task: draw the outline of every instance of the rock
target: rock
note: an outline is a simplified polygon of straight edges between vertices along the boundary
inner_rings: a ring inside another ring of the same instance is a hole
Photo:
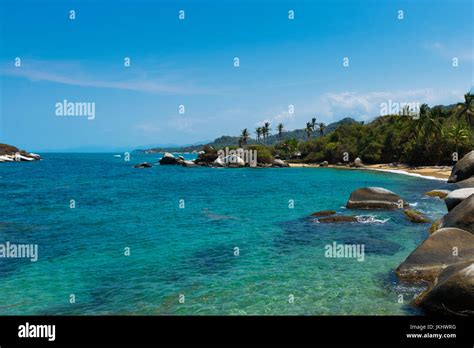
[[[137,164],[132,167],[137,168],[149,168],[153,166],[150,163],[144,162],[143,163]]]
[[[323,218],[318,219],[319,222],[322,223],[330,223],[349,222],[358,222],[357,217],[353,216],[335,215],[337,216],[331,216]]]
[[[348,201],[346,207],[350,209],[401,209],[405,204],[403,200],[397,195],[391,191],[383,188],[375,187],[370,187],[366,188],[361,188],[356,190],[352,192]]]
[[[443,199],[452,191],[449,190],[433,190],[426,192],[425,195],[432,197],[437,197]]]
[[[430,219],[429,219],[420,212],[412,209],[405,209],[404,212],[405,216],[411,221],[415,223],[426,223],[430,222]]]
[[[364,167],[364,165],[362,161],[358,156],[354,161],[354,166],[357,167]]]
[[[460,188],[474,188],[474,176],[471,176],[470,178],[457,182],[456,181],[456,186]]]
[[[470,315],[474,315],[474,260],[464,262],[452,265],[443,270],[440,274],[434,285],[428,289],[416,299],[415,303],[422,308],[429,314]]]
[[[159,161],[160,165],[174,165],[178,164],[178,162],[176,158],[170,153],[166,152],[163,156]]]
[[[213,162],[215,166],[224,167],[241,167],[245,166],[245,163],[243,159],[236,155],[228,155],[230,156],[223,157],[219,157]]]
[[[320,163],[319,166],[322,167],[327,167],[329,165],[328,161],[324,161]]]
[[[463,188],[465,189],[460,189],[452,191],[445,199],[445,203],[449,212],[450,211],[465,199],[471,195],[474,194],[474,188]]]
[[[400,279],[404,279],[433,281],[443,269],[450,265],[469,260],[474,259],[474,235],[466,231],[456,228],[442,228],[432,234],[408,256],[406,260],[397,268],[396,273]],[[453,250],[457,250],[457,257]]]
[[[182,166],[187,167],[194,167],[198,165],[195,162],[187,160],[183,161],[181,163]]]
[[[273,164],[274,167],[289,167],[289,165],[282,160],[280,159],[274,159],[272,164]]]
[[[439,228],[450,227],[454,227],[459,228],[474,234],[474,195],[471,195],[453,208],[450,212],[443,217]]]
[[[316,217],[332,215],[336,214],[336,211],[332,210],[322,210],[324,211],[320,211],[312,213],[311,216],[315,216]]]
[[[455,164],[453,168],[450,176],[448,179],[448,183],[455,183],[469,178],[474,175],[474,150],[467,154]]]

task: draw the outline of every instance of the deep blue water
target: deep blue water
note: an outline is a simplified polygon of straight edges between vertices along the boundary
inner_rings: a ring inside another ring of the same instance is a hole
[[[392,190],[433,219],[441,217],[446,211],[441,200],[422,196],[424,191],[447,187],[443,182],[388,173],[320,168],[244,169],[189,168],[158,165],[148,169],[134,169],[131,165],[142,161],[157,162],[159,155],[134,155],[129,163],[111,154],[44,154],[43,162],[0,163],[0,242],[39,244],[38,262],[22,259],[0,259],[0,314],[290,314],[313,315],[340,314],[414,314],[408,302],[420,288],[398,283],[393,271],[427,235],[428,224],[417,225],[408,222],[401,212],[357,211],[356,215],[364,215],[367,223],[322,224],[307,218],[311,212],[328,209],[349,213],[344,207],[351,191],[360,187],[379,186]],[[365,260],[328,258],[324,256],[325,246],[334,242],[365,245]],[[398,294],[403,294],[406,302],[398,303]],[[185,303],[178,302],[180,294],[185,294]],[[70,294],[75,294],[76,303],[70,303]],[[75,200],[75,209],[70,208],[70,199]],[[289,208],[289,200],[294,200],[294,209]],[[123,255],[128,246],[131,256]],[[179,208],[180,200],[184,200],[184,208]],[[290,303],[289,295],[294,295],[294,303]],[[234,255],[236,246],[241,254]]]

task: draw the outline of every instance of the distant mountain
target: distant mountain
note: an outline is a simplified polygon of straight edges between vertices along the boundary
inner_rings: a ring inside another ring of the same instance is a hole
[[[177,146],[169,146],[171,147],[163,146],[151,147],[147,149],[140,148],[134,151],[142,153],[176,152],[187,152],[200,151],[204,145],[209,145],[216,148],[219,148],[227,146],[238,146],[239,142],[240,136],[229,136],[225,135],[218,138],[211,142],[193,145]],[[307,135],[305,129],[294,129],[296,130],[282,132],[281,138],[276,134],[271,135],[267,138],[265,143],[268,145],[274,145],[287,139],[307,140]],[[327,125],[324,132],[326,134],[333,132],[336,128],[343,124],[348,124],[359,123],[353,119],[348,117]],[[251,138],[247,141],[249,145],[258,143],[257,142],[253,133]],[[311,136],[313,138],[321,137],[318,129],[316,129]]]

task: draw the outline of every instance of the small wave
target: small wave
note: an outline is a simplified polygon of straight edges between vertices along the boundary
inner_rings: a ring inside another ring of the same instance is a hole
[[[376,219],[376,217],[371,215],[363,215],[361,216],[356,216],[358,222],[361,223],[385,223],[390,220],[390,218],[382,219]]]

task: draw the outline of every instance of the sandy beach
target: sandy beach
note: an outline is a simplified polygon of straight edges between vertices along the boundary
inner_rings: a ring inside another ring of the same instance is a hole
[[[443,180],[447,180],[451,172],[452,168],[451,166],[429,166],[411,167],[407,165],[399,164],[401,165],[394,166],[386,164],[374,164],[372,165],[366,165],[365,167],[361,168],[350,167],[334,165],[328,165],[329,168],[345,169],[354,170],[373,170],[396,173],[400,174],[424,177],[431,179]],[[292,167],[297,167],[320,168],[319,164],[290,163],[289,166]]]

